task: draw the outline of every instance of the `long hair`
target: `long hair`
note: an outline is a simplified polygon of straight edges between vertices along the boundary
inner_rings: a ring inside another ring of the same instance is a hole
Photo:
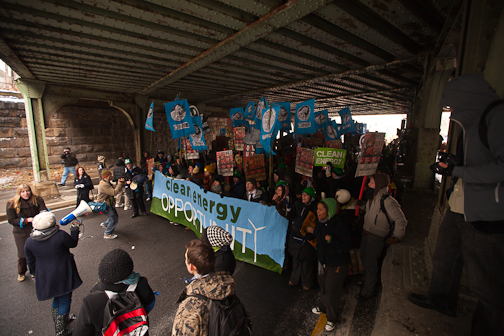
[[[16,210],[16,213],[20,213],[21,199],[20,193],[24,190],[29,190],[31,194],[30,198],[26,201],[31,205],[38,206],[37,197],[33,192],[30,186],[26,184],[23,183],[17,187],[16,194],[15,196],[11,198],[8,202],[10,202],[12,207]]]
[[[82,176],[88,175],[87,174],[84,167],[82,166],[78,166],[76,170],[76,175],[77,179],[79,177],[79,173],[78,172],[81,167],[83,171],[83,175]],[[104,160],[103,163],[105,162]]]

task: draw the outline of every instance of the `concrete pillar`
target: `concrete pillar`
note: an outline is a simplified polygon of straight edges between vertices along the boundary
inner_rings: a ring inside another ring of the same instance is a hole
[[[45,83],[37,80],[19,78],[16,81],[17,86],[24,98],[27,123],[31,154],[34,177],[36,182],[51,181],[45,131],[44,112],[42,106],[42,98],[45,88]]]
[[[455,60],[451,58],[438,59],[433,73],[427,76],[426,82],[424,87],[420,109],[416,124],[418,128],[417,153],[417,157],[415,166],[414,183],[413,187],[419,189],[433,189],[434,185],[434,173],[428,168],[435,160],[436,154],[438,149],[440,124],[442,108],[439,104],[441,98],[442,90],[448,81],[455,66]]]

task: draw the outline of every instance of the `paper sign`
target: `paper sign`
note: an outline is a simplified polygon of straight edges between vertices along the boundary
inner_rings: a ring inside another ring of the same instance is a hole
[[[234,160],[233,155],[233,151],[231,150],[225,150],[227,151],[223,151],[217,152],[217,164],[218,174],[224,176],[233,176],[233,162]]]
[[[301,147],[297,147],[296,164],[295,168],[295,172],[306,176],[313,177],[313,165],[315,154],[314,150]]]
[[[344,168],[347,151],[342,149],[322,148],[317,148],[315,151],[315,159],[314,166],[326,166],[327,162],[331,162],[333,167]]]
[[[259,154],[244,158],[244,169],[247,180],[249,178],[254,178],[258,181],[266,180],[266,170],[265,163],[264,154]]]
[[[360,157],[359,159],[355,177],[363,176],[367,176],[375,174],[380,160],[385,137],[385,133],[371,133],[369,132],[365,134]]]
[[[234,142],[235,150],[238,151],[243,151],[244,149],[244,139],[246,134],[245,129],[244,127],[237,127],[235,128],[234,129]]]

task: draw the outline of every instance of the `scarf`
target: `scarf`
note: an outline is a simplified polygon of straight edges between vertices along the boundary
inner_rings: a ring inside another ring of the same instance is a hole
[[[117,284],[124,284],[130,286],[128,285],[134,284],[138,282],[140,277],[140,274],[136,272],[132,272],[126,279],[121,280],[117,282],[114,283]]]
[[[43,241],[47,240],[53,236],[53,235],[59,231],[59,227],[60,226],[56,225],[54,226],[49,228],[36,230],[35,228],[30,235],[31,238],[35,241]]]

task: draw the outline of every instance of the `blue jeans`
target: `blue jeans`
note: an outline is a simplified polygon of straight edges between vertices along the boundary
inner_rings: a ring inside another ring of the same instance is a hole
[[[109,206],[107,211],[106,213],[108,217],[108,219],[104,222],[107,227],[104,234],[107,235],[111,235],[114,231],[117,225],[118,221],[118,214],[112,203],[112,206]]]
[[[147,198],[153,199],[152,198],[152,183],[151,181],[147,181],[144,185],[145,186],[145,190],[147,193]]]
[[[70,166],[72,167],[64,167],[63,175],[61,180],[61,184],[64,185],[69,175],[69,173],[72,173],[75,178],[76,175],[75,166]]]
[[[472,335],[501,335],[504,329],[504,268],[504,235],[483,233],[475,229],[471,223],[465,222],[463,215],[455,213],[448,209],[441,224],[433,258],[433,270],[431,282],[429,289],[429,297],[434,304],[453,309],[456,307],[463,267],[465,265],[469,286],[472,293],[479,299],[472,323]]]
[[[64,315],[69,313],[70,309],[72,294],[72,292],[69,293],[58,297],[53,298],[52,308],[58,308],[58,315]]]

